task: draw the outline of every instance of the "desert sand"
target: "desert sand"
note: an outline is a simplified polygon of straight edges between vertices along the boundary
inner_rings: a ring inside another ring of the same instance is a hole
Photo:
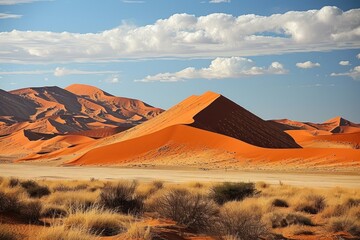
[[[23,103],[13,110],[6,108],[2,112],[0,132],[4,135],[0,138],[0,159],[22,162],[51,165],[91,165],[95,166],[112,165],[128,167],[143,166],[175,168],[182,167],[212,169],[296,171],[303,172],[341,172],[358,173],[360,169],[360,125],[337,116],[322,123],[299,122],[285,119],[281,120],[265,121],[220,94],[208,92],[198,96],[191,96],[163,113],[160,108],[152,107],[139,100],[113,96],[95,87],[79,84],[75,84],[63,89],[57,87],[29,88],[5,92],[6,98]],[[23,120],[17,118],[19,114],[24,116]],[[31,106],[36,106],[35,110],[31,110]]]

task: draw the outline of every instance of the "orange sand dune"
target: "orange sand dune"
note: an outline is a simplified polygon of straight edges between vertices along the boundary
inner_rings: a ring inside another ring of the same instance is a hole
[[[286,119],[274,120],[270,120],[270,122],[272,122],[276,125],[283,130],[306,130],[311,131],[318,130],[318,134],[327,134],[324,132],[335,133],[345,133],[360,132],[360,124],[356,124],[345,119],[341,117],[337,116],[322,123],[300,122]]]
[[[294,138],[297,143],[303,147],[312,147],[335,148],[349,148],[360,149],[360,132],[347,133],[335,134],[325,134],[321,135],[315,134],[318,132],[311,132],[304,130],[288,130],[287,133]]]
[[[226,98],[218,94],[211,92],[207,92],[199,96],[191,96],[158,116],[150,120],[128,130],[124,132],[98,142],[99,146],[101,146],[142,136],[161,130],[170,126],[184,124],[207,130],[229,136],[261,147],[280,148],[293,148],[299,147],[291,137],[269,123],[263,120]]]
[[[223,167],[230,166],[245,166],[250,164],[254,166],[260,164],[266,166],[288,164],[299,167],[319,165],[324,166],[330,166],[340,164],[343,166],[351,166],[355,162],[360,163],[360,151],[352,149],[275,149],[257,147],[236,139],[215,133],[184,125],[176,125],[164,129],[151,134],[121,142],[112,144],[94,149],[71,161],[67,164],[78,165],[111,165],[113,164],[126,165],[137,163],[145,163],[157,165],[176,165],[185,163],[189,166],[194,165],[202,165],[213,162],[220,163]],[[216,153],[216,155],[204,155],[204,152],[209,154]],[[192,153],[189,155],[183,155],[187,152]]]
[[[71,134],[87,136],[95,138],[102,138],[123,131],[139,124],[161,113],[162,109],[153,107],[139,100],[126,98],[116,97],[106,93],[97,88],[85,85],[70,85],[68,90],[57,87],[40,87],[19,89],[7,92],[0,89],[0,142],[6,143],[6,150],[0,152],[0,157],[9,158],[26,155],[30,152],[36,153],[38,149],[21,148],[23,147],[17,143],[17,139],[13,136],[20,136],[19,142],[22,142],[22,136],[26,139],[33,142],[37,140],[44,141],[53,135],[67,135]],[[16,154],[13,156],[8,155],[10,152]],[[27,137],[22,135],[27,132]],[[81,95],[78,95],[71,92],[72,91]],[[12,142],[8,140],[13,138]]]

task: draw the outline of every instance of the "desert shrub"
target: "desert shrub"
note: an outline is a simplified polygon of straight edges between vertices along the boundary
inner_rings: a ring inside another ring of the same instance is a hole
[[[18,186],[20,182],[18,178],[13,178],[12,176],[9,180],[9,183],[8,184],[10,188],[12,188]]]
[[[331,205],[326,207],[322,212],[322,217],[327,218],[333,217],[337,217],[342,216],[347,214],[349,210],[349,206],[348,208],[345,204],[337,204],[335,205]]]
[[[130,182],[121,182],[116,185],[106,185],[102,190],[100,194],[100,204],[109,209],[113,210],[117,212],[128,213],[133,213],[135,214],[141,212],[143,208],[143,199],[137,195],[136,196],[135,190],[137,185],[136,182],[128,183]]]
[[[30,197],[35,198],[40,198],[43,196],[49,195],[51,193],[48,187],[39,185],[37,182],[30,180],[26,180],[28,181],[21,182],[20,184],[27,192]]]
[[[98,239],[98,238],[91,235],[86,232],[86,229],[68,228],[62,225],[57,225],[59,226],[53,226],[45,229],[38,234],[37,239],[40,240],[94,240]]]
[[[41,212],[41,217],[52,218],[57,218],[66,217],[68,214],[68,212],[65,207],[56,205],[47,205],[45,206],[44,206]]]
[[[354,219],[347,216],[344,216],[340,217],[336,217],[330,218],[330,219],[327,225],[327,229],[331,232],[340,232],[345,231],[343,232],[348,232],[354,236],[359,237],[360,237],[360,226],[359,222]]]
[[[276,228],[285,227],[292,225],[299,225],[310,226],[314,226],[314,225],[311,220],[311,219],[303,215],[299,214],[287,213],[289,214],[277,213],[271,213],[269,217],[271,224],[272,228]]]
[[[300,201],[295,207],[295,208],[296,211],[300,211],[312,214],[316,214],[323,210],[325,208],[326,204],[325,197],[320,195],[309,195],[307,196],[306,196],[304,201]]]
[[[223,205],[220,210],[219,219],[219,226],[217,229],[221,235],[232,236],[236,239],[256,240],[267,235],[268,231],[266,224],[263,223],[261,219],[261,214],[255,213],[246,207],[242,207],[238,202],[228,202]]]
[[[16,193],[17,192],[5,192],[0,190],[0,213],[3,212],[7,212],[12,211],[17,204],[18,202],[18,197]]]
[[[42,203],[38,200],[34,200],[28,199],[30,200],[23,200],[19,202],[18,209],[16,209],[16,212],[18,212],[20,216],[21,217],[25,220],[32,222],[37,222],[41,215],[42,205]]]
[[[277,207],[282,207],[286,208],[290,206],[288,204],[285,200],[279,199],[274,199],[271,203],[272,206]]]
[[[199,193],[192,193],[186,189],[176,189],[168,189],[155,196],[149,200],[149,209],[158,213],[164,217],[170,218],[175,221],[179,224],[197,231],[201,230],[206,231],[211,227],[215,219],[218,212],[218,208],[215,203],[211,200],[209,200],[206,196]]]
[[[21,239],[19,235],[13,232],[11,228],[7,226],[3,225],[0,222],[0,240],[16,240]]]
[[[255,187],[254,183],[246,183],[242,182],[236,183],[224,182],[226,183],[219,184],[213,187],[212,190],[212,195],[214,200],[219,204],[224,204],[225,202],[237,200],[237,201],[242,200],[247,197],[249,197],[254,195],[258,193],[258,192],[255,188]]]
[[[346,200],[345,205],[351,208],[351,207],[355,207],[360,206],[360,199],[358,199],[350,198]]]
[[[69,228],[86,229],[88,233],[96,235],[107,236],[113,236],[126,231],[128,223],[133,219],[129,216],[118,214],[112,211],[103,209],[102,207],[94,206],[89,209],[75,209],[71,211],[67,218],[64,219],[64,225]]]
[[[147,226],[145,226],[141,223],[137,222],[132,222],[127,230],[127,231],[124,238],[127,239],[136,239],[147,240],[151,240],[153,239],[153,235],[151,231],[151,227]]]

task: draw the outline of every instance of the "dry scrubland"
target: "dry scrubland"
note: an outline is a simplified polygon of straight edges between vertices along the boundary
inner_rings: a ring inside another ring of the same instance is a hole
[[[255,183],[203,183],[197,182],[182,184],[166,183],[159,181],[144,183],[120,181],[101,181],[94,179],[88,181],[62,180],[30,180],[10,178],[0,178],[0,240],[27,239],[51,240],[123,239],[224,239],[228,240],[243,239],[340,239],[360,239],[360,189],[348,189],[340,188],[322,189],[300,188],[282,184],[271,185],[261,182]]]

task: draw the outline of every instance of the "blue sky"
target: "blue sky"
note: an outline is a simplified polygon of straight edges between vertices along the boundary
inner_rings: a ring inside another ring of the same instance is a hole
[[[251,0],[235,0],[213,3],[209,0],[153,0],[135,1],[109,0],[105,1],[59,0],[48,1],[16,0],[0,0],[0,88],[7,90],[43,85],[65,87],[73,83],[83,83],[96,86],[115,95],[141,99],[152,105],[167,109],[188,96],[210,90],[220,93],[265,119],[286,118],[303,121],[321,122],[338,115],[360,123],[360,31],[360,1],[320,1],[307,0],[289,1]]]

